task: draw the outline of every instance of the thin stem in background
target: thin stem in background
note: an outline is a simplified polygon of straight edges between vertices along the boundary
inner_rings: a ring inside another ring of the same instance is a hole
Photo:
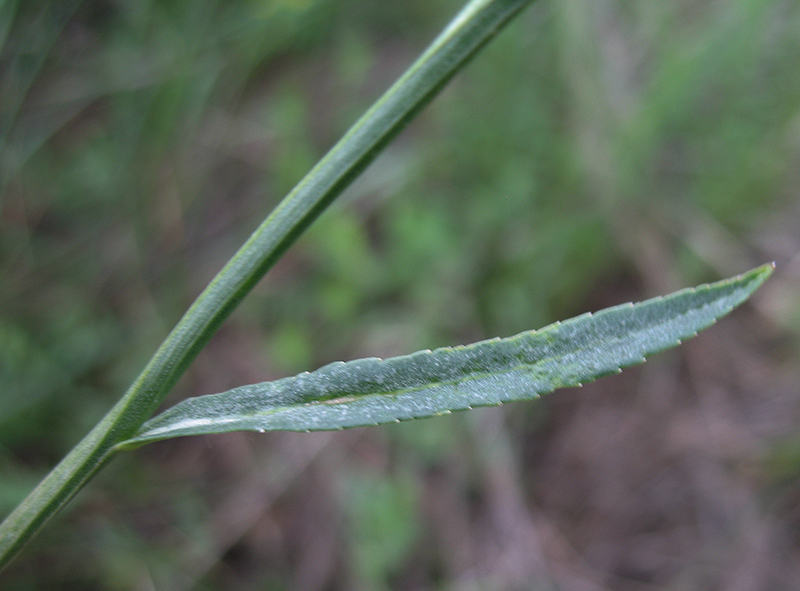
[[[289,247],[342,191],[357,177],[380,152],[482,47],[531,0],[473,0],[467,4],[415,63],[402,76],[367,112],[291,192],[253,234],[200,295],[159,348],[151,360],[123,397],[89,433],[0,525],[0,570],[6,565],[51,516],[67,503],[113,454],[113,446],[129,437],[157,408],[193,360],[225,320],[253,287]]]

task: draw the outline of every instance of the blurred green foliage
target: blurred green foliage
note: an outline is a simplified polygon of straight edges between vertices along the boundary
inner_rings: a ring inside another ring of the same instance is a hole
[[[201,394],[316,367],[329,361],[368,355],[385,356],[527,330],[582,311],[611,293],[647,295],[741,271],[771,256],[752,237],[762,218],[796,198],[800,91],[800,5],[788,0],[645,2],[540,1],[491,44],[347,192],[244,303],[183,382],[177,395]],[[0,415],[0,514],[9,511],[117,398],[197,293],[275,204],[408,64],[459,6],[459,2],[380,2],[360,0],[108,0],[15,2],[0,1]],[[244,576],[236,587],[219,572],[180,584],[181,547],[202,543],[214,533],[202,522],[212,499],[177,484],[159,493],[158,457],[139,453],[93,485],[87,501],[59,520],[9,571],[13,588],[133,588],[146,572],[157,588],[250,588]],[[385,446],[398,449],[395,469],[349,478],[344,509],[350,581],[366,589],[387,586],[405,569],[423,532],[413,473],[444,463],[466,439],[461,416],[389,429]],[[167,513],[186,535],[179,539],[134,526],[143,505],[176,496]],[[267,588],[292,588],[289,566],[283,572],[253,567]],[[521,415],[542,412],[539,406],[515,409]]]
[[[351,539],[353,568],[356,579],[364,589],[387,589],[392,577],[397,575],[412,555],[414,544],[419,535],[420,519],[416,509],[418,495],[415,489],[415,478],[413,474],[401,473],[388,478],[380,474],[371,474],[349,478],[350,490],[347,511]]]

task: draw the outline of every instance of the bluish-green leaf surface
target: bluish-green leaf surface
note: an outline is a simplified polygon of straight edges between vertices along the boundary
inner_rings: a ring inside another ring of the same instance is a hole
[[[440,415],[459,410],[531,399],[559,388],[577,386],[644,361],[646,356],[675,346],[710,325],[748,298],[772,272],[772,265],[765,265],[740,276],[638,303],[621,305],[504,339],[494,339],[463,346],[424,351],[388,359],[369,358],[329,364],[317,370],[274,381],[245,386],[219,394],[187,399],[144,424],[135,436],[119,445],[117,449],[132,448],[151,441],[180,436],[247,430],[326,430],[379,424]]]

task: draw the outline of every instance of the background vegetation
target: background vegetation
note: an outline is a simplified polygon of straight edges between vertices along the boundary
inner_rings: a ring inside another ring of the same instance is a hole
[[[778,272],[749,306],[694,342],[616,377],[541,401],[382,428],[311,434],[229,435],[162,442],[116,459],[1,577],[13,589],[737,589],[790,588],[800,583],[800,383],[798,371],[800,212],[800,5],[787,0],[641,2],[540,0],[488,47],[286,256],[215,337],[170,400],[288,375],[338,359],[389,355],[519,332],[585,311],[663,293],[777,260]],[[273,206],[408,64],[460,6],[460,2],[329,0],[78,0],[5,2],[0,6],[0,515],[6,514],[115,401],[198,292]]]

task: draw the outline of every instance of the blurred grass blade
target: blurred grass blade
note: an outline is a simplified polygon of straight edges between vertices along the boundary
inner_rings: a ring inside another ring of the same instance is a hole
[[[475,407],[531,399],[563,387],[577,386],[644,361],[646,356],[675,346],[706,328],[748,298],[772,272],[772,265],[765,265],[737,277],[634,304],[625,304],[504,339],[487,340],[463,347],[445,348],[382,360],[373,358],[334,363],[294,377],[237,388],[224,393],[188,399],[144,424],[136,436],[118,446],[129,449],[151,441],[186,435],[208,434],[242,430],[325,430],[370,425],[434,416]]]
[[[258,228],[199,296],[162,344],[123,397],[92,430],[0,525],[0,568],[4,567],[19,551],[27,540],[86,483],[113,454],[118,443],[132,437],[144,421],[150,417],[193,360],[228,316],[286,250],[402,129],[487,42],[531,0],[471,0],[455,17],[419,58],[301,181]]]

